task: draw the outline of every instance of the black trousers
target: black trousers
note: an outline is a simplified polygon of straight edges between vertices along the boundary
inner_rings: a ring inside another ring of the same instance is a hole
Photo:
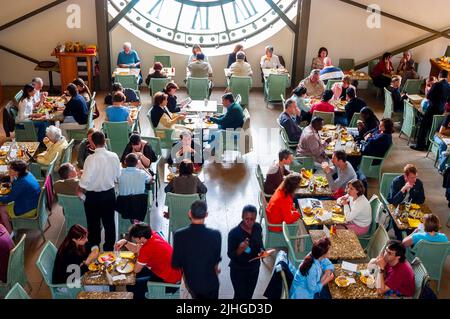
[[[433,116],[434,114],[427,112],[423,117],[421,121],[419,131],[417,137],[417,147],[420,148],[425,149],[428,143],[428,137],[433,120]]]
[[[145,299],[145,294],[147,291],[147,281],[158,282],[165,282],[161,278],[156,275],[149,269],[145,266],[136,276],[136,281],[135,285],[131,286],[132,285],[127,285],[127,291],[133,292],[133,299]],[[179,288],[175,288],[169,287],[171,288],[166,288],[166,293],[175,293]]]
[[[230,275],[234,291],[234,299],[242,300],[243,299],[252,299],[253,294],[256,287],[259,274],[259,267],[254,267],[246,269],[244,268],[230,267]]]
[[[86,192],[86,199],[84,204],[89,235],[88,236],[89,244],[93,246],[95,245],[99,246],[101,241],[101,225],[102,223],[105,230],[105,242],[103,248],[104,251],[114,251],[115,237],[116,237],[114,216],[115,210],[115,193],[114,189],[109,189],[111,190],[100,192],[94,192],[90,191]]]
[[[381,88],[389,87],[391,83],[391,78],[389,77],[383,76],[385,75],[381,75],[377,77],[372,77],[373,83],[376,87]]]

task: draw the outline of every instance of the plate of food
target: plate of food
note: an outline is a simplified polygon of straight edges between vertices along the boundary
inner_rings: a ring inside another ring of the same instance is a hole
[[[333,212],[331,213],[340,214],[342,213],[342,207],[338,205],[334,205],[336,206],[333,206],[331,210]]]
[[[5,187],[1,187],[0,190],[0,195],[4,195],[9,194],[11,190],[9,189],[11,188]]]
[[[89,265],[88,267],[89,271],[93,271],[93,272],[97,271],[101,269],[101,266],[97,264],[94,262],[90,264]]]
[[[313,171],[311,170],[302,169],[301,172],[301,174],[304,179],[308,179],[308,180],[312,178],[313,174]]]
[[[300,183],[300,187],[301,187],[303,188],[308,186],[309,184],[309,180],[305,178],[302,178],[301,182]]]
[[[349,286],[350,285],[350,281],[347,278],[347,277],[340,275],[342,276],[338,276],[335,280],[336,285],[339,287],[344,288]]]
[[[323,176],[318,176],[316,179],[316,185],[319,187],[324,187],[328,186],[328,180]]]
[[[133,259],[135,258],[135,254],[133,252],[129,251],[122,251],[124,252],[120,252],[120,257],[123,259]]]
[[[107,263],[111,263],[115,262],[116,258],[115,254],[111,253],[103,253],[98,257],[98,261],[102,264]]]
[[[336,130],[336,126],[335,125],[327,124],[323,126],[323,130],[325,131],[330,130]]]
[[[313,211],[312,207],[306,206],[308,207],[303,207],[302,210],[303,213],[308,216],[312,216],[314,214]]]
[[[169,182],[171,181],[175,178],[175,174],[173,174],[172,172],[168,174],[167,179]]]
[[[128,260],[122,260],[116,267],[116,271],[123,274],[127,274],[132,272],[133,271],[134,271],[135,264],[132,262]]]
[[[410,206],[410,210],[418,210],[422,207],[418,204],[412,203]]]
[[[363,274],[361,274],[360,279],[362,283],[369,287],[373,287],[375,283],[375,278],[371,275],[366,276]]]

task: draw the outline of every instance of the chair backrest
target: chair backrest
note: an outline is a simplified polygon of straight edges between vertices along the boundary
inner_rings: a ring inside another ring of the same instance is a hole
[[[411,137],[414,129],[416,125],[416,114],[417,112],[413,105],[407,100],[404,100],[404,105],[403,122],[401,130],[406,136]]]
[[[53,172],[56,166],[56,164],[61,158],[61,157],[58,151],[50,163],[49,162],[48,168],[46,172],[45,178],[44,179],[50,174]]]
[[[17,92],[14,97],[14,100],[16,104],[15,103],[16,107],[18,105],[21,98],[23,94],[23,91],[21,90]]]
[[[188,212],[192,203],[200,198],[199,194],[190,194],[186,195],[182,194],[175,194],[170,192],[166,194],[166,200],[170,215],[169,220],[169,226],[171,233],[190,224],[190,220],[188,216]]]
[[[381,179],[380,184],[380,188],[379,193],[382,200],[385,205],[387,205],[387,200],[392,182],[395,178],[402,175],[401,173],[383,173]]]
[[[340,58],[339,61],[339,67],[342,71],[346,71],[353,70],[355,66],[355,60],[351,58]]]
[[[171,56],[163,55],[155,55],[154,58],[154,63],[159,62],[164,66],[162,67],[168,67],[168,68],[172,67],[171,58]]]
[[[63,208],[63,212],[65,217],[66,233],[70,228],[70,227],[76,224],[83,225],[81,226],[87,227],[86,214],[85,216],[84,202],[77,196],[58,194],[58,202]]]
[[[148,281],[147,284],[147,288],[148,292],[145,295],[147,299],[180,299],[180,289],[181,285],[179,284],[172,284],[160,282],[156,282]],[[178,288],[177,292],[172,293],[168,293],[166,292],[166,288]]]
[[[360,113],[355,112],[353,115],[348,127],[352,128],[356,128],[357,126],[357,122],[360,117]]]
[[[189,96],[193,100],[202,100],[208,98],[209,94],[209,91],[208,78],[198,78],[188,77],[187,82],[187,88]]]
[[[423,289],[427,284],[430,278],[426,268],[422,262],[421,259],[416,257],[411,263],[412,268],[414,273],[415,285],[415,292],[413,298],[414,299],[419,299],[423,290]]]
[[[336,79],[332,79],[328,80],[328,81],[326,85],[326,90],[331,90],[334,84],[342,82],[342,80]]]
[[[386,245],[389,240],[389,236],[387,232],[383,226],[379,225],[377,229],[373,235],[370,239],[366,249],[367,250],[367,254],[369,258],[376,258],[380,253]]]
[[[138,78],[134,75],[116,75],[114,81],[115,79],[115,83],[119,83],[122,84],[123,88],[130,88],[136,90],[138,90],[139,89],[138,84]]]
[[[243,127],[242,127],[244,131],[249,129],[250,127],[250,114],[248,110],[246,109],[243,110],[244,120]]]
[[[280,273],[282,280],[282,290],[281,294],[280,299],[289,299],[289,291],[290,293],[289,284],[288,286],[286,275],[283,269],[282,270],[281,268]]]
[[[37,142],[38,140],[37,134],[34,126],[33,122],[29,121],[27,121],[16,124],[15,131],[15,138],[17,142]]]
[[[302,156],[297,156],[296,158],[295,156],[290,166],[290,169],[295,172],[300,172],[302,168],[304,168],[308,170],[314,169],[315,165],[314,164],[314,160],[312,157]]]
[[[269,101],[281,101],[280,97],[283,93],[283,97],[286,91],[286,87],[288,86],[288,75],[286,74],[269,74],[268,78],[267,79],[267,97]]]
[[[379,63],[379,59],[375,59],[368,62],[368,70],[369,76],[372,72],[372,71],[377,64]]]
[[[386,88],[384,88],[385,99],[384,103],[385,109],[384,108],[383,118],[392,118],[393,108],[393,102],[392,93]]]
[[[125,148],[129,142],[129,126],[128,122],[103,122],[103,130],[107,136],[110,141],[111,151],[116,153],[120,158]]]
[[[62,153],[61,160],[60,164],[67,163],[71,162],[72,156],[72,152],[74,143],[74,139],[72,139],[68,144],[66,148],[65,147]],[[60,166],[59,164],[58,166]]]
[[[47,201],[48,201],[47,196],[47,190],[45,186],[41,188],[41,191],[38,203],[37,210],[38,223],[39,229],[43,232],[45,228],[45,226],[48,220],[48,216]]]
[[[421,90],[421,87],[424,81],[423,79],[407,79],[401,91],[402,93],[413,94],[419,94]]]
[[[260,166],[258,163],[255,170],[255,175],[257,179],[259,187],[260,187],[260,191],[264,192],[264,184],[265,180]]]
[[[47,285],[50,286],[52,285],[52,280],[54,263],[56,258],[57,249],[51,241],[47,241],[38,258],[36,262],[36,266],[40,271]]]
[[[312,247],[312,240],[310,234],[303,235],[299,235],[299,224],[303,221],[299,221],[293,224],[288,224],[283,221],[282,228],[283,236],[288,247],[288,255],[291,260],[296,268],[300,265],[300,261],[305,258],[307,254],[311,251]],[[304,245],[303,246],[303,250],[296,249],[296,241],[303,241]]]
[[[372,222],[370,226],[369,230],[367,234],[369,236],[373,235],[375,233],[377,226],[378,217],[380,213],[383,206],[380,200],[377,195],[373,195],[370,201],[372,218]]]
[[[150,80],[149,87],[153,95],[158,92],[162,91],[166,86],[166,85],[170,80],[167,78],[151,78]]]
[[[25,285],[27,281],[25,271],[25,259],[24,255],[25,247],[26,234],[23,234],[20,240],[14,248],[10,251],[8,263],[7,276],[7,283],[11,286],[16,283],[21,283],[19,284]]]
[[[7,294],[4,299],[17,299],[15,300],[22,299],[31,299],[30,297],[20,284],[21,283],[16,283],[12,288]]]
[[[432,126],[429,135],[429,139],[430,141],[434,140],[434,136],[439,129],[446,116],[447,115],[434,115],[433,118]]]
[[[283,104],[283,108],[285,106],[286,98],[285,100],[284,94],[282,94],[280,95],[281,99],[281,100]],[[278,123],[278,118],[277,121]],[[279,122],[278,124],[280,125]]]
[[[422,262],[426,269],[431,279],[436,280],[440,280],[446,259],[450,252],[450,242],[432,242],[424,240],[420,240],[414,247],[415,256],[419,258]]]
[[[290,140],[286,130],[283,126],[280,125],[280,134],[281,138],[287,149],[292,148],[296,148],[298,143],[295,142]]]
[[[158,157],[162,156],[162,154],[161,141],[159,137],[147,137],[141,136],[141,139],[146,141],[150,146],[155,153],[156,156]]]
[[[88,118],[87,120],[86,131],[94,127],[94,121],[93,117],[95,110],[96,102],[95,97],[96,99],[96,92],[93,92],[90,103],[89,108]]]
[[[229,85],[232,93],[235,98],[239,94],[241,97],[241,105],[248,105],[249,96],[249,92],[252,86],[252,78],[249,76],[232,76],[230,79],[230,83]]]
[[[324,125],[331,124],[329,125],[333,125],[334,123],[334,112],[326,112],[314,111],[313,113],[313,117],[319,116],[319,117],[323,118],[324,122]]]

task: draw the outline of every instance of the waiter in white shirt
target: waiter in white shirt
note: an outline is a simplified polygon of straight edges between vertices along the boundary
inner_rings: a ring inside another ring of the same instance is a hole
[[[284,68],[284,67],[280,62],[279,58],[277,55],[273,54],[274,49],[273,46],[266,46],[265,50],[266,54],[263,56],[261,58],[260,64],[262,69],[279,68]]]
[[[105,230],[105,242],[103,248],[104,251],[113,251],[115,240],[115,223],[114,219],[115,207],[115,183],[117,183],[121,173],[121,167],[119,159],[116,154],[105,149],[105,137],[103,133],[98,131],[92,134],[92,140],[95,147],[95,153],[87,157],[83,169],[83,174],[79,183],[80,188],[86,192],[86,198],[84,203],[88,229],[88,241],[91,246],[100,245],[101,237],[101,222]]]

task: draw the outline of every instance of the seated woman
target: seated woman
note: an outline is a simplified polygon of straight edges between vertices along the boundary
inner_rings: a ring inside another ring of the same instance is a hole
[[[333,98],[333,92],[330,90],[325,90],[323,94],[322,98],[320,102],[313,105],[310,110],[311,115],[316,111],[321,112],[325,112],[334,113],[334,106],[328,102]]]
[[[113,105],[107,107],[105,111],[106,115],[105,122],[127,122],[131,125],[133,121],[130,115],[130,109],[123,105],[126,99],[125,95],[121,92],[116,92],[113,97]]]
[[[141,136],[136,132],[130,136],[130,140],[125,149],[122,155],[121,160],[123,166],[126,167],[125,161],[127,154],[133,153],[137,155],[139,160],[138,167],[149,169],[152,163],[157,161],[157,156],[153,150],[150,144],[146,141],[141,139]]]
[[[202,49],[200,45],[198,44],[194,44],[192,48],[192,54],[189,58],[187,65],[188,65],[193,62],[197,60],[196,55],[197,57],[197,54],[203,53],[204,57],[203,61],[205,62],[209,62],[208,59],[208,58],[202,51]]]
[[[299,173],[290,173],[284,180],[272,196],[266,208],[266,213],[269,223],[274,224],[282,224],[283,221],[289,224],[295,223],[300,217],[300,213],[295,209],[294,202],[295,191],[300,187],[301,177]],[[282,232],[281,227],[269,227],[269,230],[275,232]]]
[[[377,87],[382,89],[389,86],[391,82],[391,77],[394,70],[391,60],[392,54],[388,52],[383,54],[382,59],[378,63],[373,69],[370,75],[373,80],[373,84]]]
[[[243,51],[244,49],[243,45],[241,44],[237,44],[234,49],[233,52],[228,55],[227,69],[228,67],[229,69],[231,65],[236,62],[236,55],[239,51]],[[248,62],[246,56],[244,62]]]
[[[379,126],[379,121],[372,109],[368,107],[365,107],[361,109],[360,114],[360,120],[358,120],[357,124],[358,132],[358,136],[356,136],[356,140],[359,141],[364,140],[364,136],[370,131],[371,131]]]
[[[366,134],[364,138],[365,140],[362,145],[361,151],[363,155],[378,157],[384,157],[387,151],[392,144],[392,134],[394,131],[394,124],[391,118],[385,118],[381,120],[378,128],[376,128]]]
[[[324,67],[324,60],[328,55],[328,51],[325,47],[321,47],[318,52],[318,56],[314,58],[313,57],[312,63],[311,70],[318,69],[318,70],[322,70]]]
[[[208,188],[202,183],[198,177],[193,175],[194,170],[194,166],[192,162],[188,159],[184,159],[179,166],[179,176],[175,176],[165,188],[165,192],[167,193],[169,192],[177,194],[206,194]]]
[[[194,164],[194,170],[196,171],[200,169],[203,163],[202,152],[202,146],[193,140],[192,135],[190,131],[182,131],[180,136],[180,140],[173,146],[167,161],[169,165],[175,164],[179,164],[185,159],[190,159]]]
[[[52,284],[66,284],[68,278],[72,273],[67,271],[69,265],[73,265],[80,266],[81,276],[88,271],[88,265],[96,260],[99,255],[99,248],[95,245],[89,252],[88,233],[87,229],[80,225],[74,224],[69,230],[67,235],[61,244],[57,252],[54,264],[52,276]]]
[[[68,145],[66,138],[62,134],[61,130],[55,126],[51,126],[46,129],[46,137],[43,141],[47,149],[36,157],[36,161],[40,164],[45,166],[49,165],[54,158],[57,152],[59,157],[61,157],[63,151]],[[60,164],[60,158],[59,160],[55,164],[55,169],[57,170]]]
[[[332,88],[333,94],[333,100],[338,100],[345,101],[347,97],[346,92],[348,88],[350,88],[354,89],[356,94],[356,88],[351,83],[351,76],[349,75],[345,75],[342,80],[342,82],[335,83]]]
[[[64,122],[60,126],[65,136],[67,136],[67,130],[78,130],[85,129],[87,124],[88,116],[88,107],[84,98],[84,97],[79,94],[77,88],[74,84],[69,84],[67,88],[67,92],[64,96],[67,101],[66,106],[63,113],[64,115]]]
[[[86,103],[90,103],[92,96],[92,95],[89,88],[85,83],[83,79],[79,78],[76,78],[72,83],[76,85],[78,92],[81,96],[85,99]]]
[[[4,104],[0,106],[0,146],[4,144],[7,141],[11,140],[11,133],[14,132],[15,128],[15,121],[12,114],[11,114],[9,110],[6,106],[5,104]]]
[[[159,129],[188,129],[183,126],[175,124],[179,121],[184,119],[186,117],[183,115],[174,115],[169,112],[167,108],[168,99],[168,95],[162,92],[157,92],[153,98],[153,106],[150,112],[150,116],[153,127]]]
[[[36,210],[38,203],[41,189],[37,180],[31,173],[27,171],[27,164],[22,160],[15,160],[9,163],[8,172],[11,184],[11,190],[9,194],[0,197],[0,203],[7,204],[14,202],[14,205],[0,205],[0,220],[10,234],[12,231],[12,227],[9,219],[19,218],[31,218],[36,216]]]
[[[159,62],[155,62],[153,66],[153,73],[149,73],[145,81],[148,87],[150,84],[150,80],[153,78],[167,78],[167,76],[162,72],[163,68],[163,67],[162,63]],[[150,92],[150,94],[157,93],[155,92]]]
[[[177,97],[175,94],[176,92],[179,88],[176,83],[172,82],[168,82],[163,92],[168,95],[168,100],[167,107],[170,113],[177,113],[181,111],[180,107],[178,106],[177,105]]]
[[[439,232],[440,226],[440,221],[437,215],[430,214],[426,214],[423,219],[423,230],[416,228],[410,235],[403,239],[403,245],[406,247],[410,247],[417,244],[419,241],[424,240],[431,242],[449,242],[447,237],[443,232]]]
[[[323,238],[313,243],[312,252],[306,256],[295,274],[290,290],[289,299],[332,299],[327,288],[327,284],[334,279],[334,266],[328,258],[328,255],[331,243],[329,238]]]
[[[347,194],[337,199],[337,203],[344,206],[344,214],[347,222],[344,227],[352,230],[359,236],[365,235],[369,230],[372,220],[371,206],[365,195],[365,189],[363,184],[360,180],[354,179],[347,184]]]
[[[291,100],[292,99],[296,101],[296,106],[300,109],[301,113],[301,119],[308,122],[311,120],[310,107],[306,105],[305,100],[307,91],[306,87],[302,86],[297,86],[292,92]]]

